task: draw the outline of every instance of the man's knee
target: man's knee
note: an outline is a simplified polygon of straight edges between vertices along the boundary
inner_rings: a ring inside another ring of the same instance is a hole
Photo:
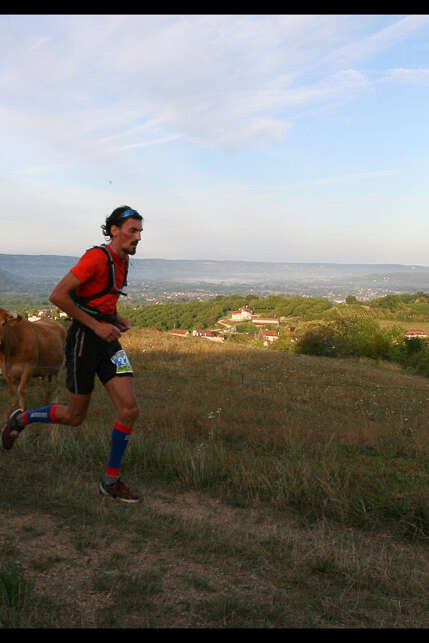
[[[139,415],[139,407],[137,403],[133,403],[125,406],[122,408],[121,415],[126,421],[129,426],[133,425],[136,421]]]
[[[140,410],[138,404],[136,403],[129,407],[129,408],[127,412],[134,423],[136,421],[139,415]]]
[[[74,414],[70,414],[68,420],[68,424],[71,426],[79,426],[84,420],[87,414],[83,413],[72,413]]]

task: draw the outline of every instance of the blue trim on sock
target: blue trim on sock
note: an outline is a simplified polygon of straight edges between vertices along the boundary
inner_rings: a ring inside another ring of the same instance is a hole
[[[125,433],[114,428],[111,435],[111,449],[109,462],[108,466],[115,469],[121,469],[122,460],[130,438],[130,433]]]

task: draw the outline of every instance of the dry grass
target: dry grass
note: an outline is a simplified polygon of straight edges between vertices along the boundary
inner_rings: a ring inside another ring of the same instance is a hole
[[[133,363],[141,415],[126,457],[123,476],[146,493],[146,502],[140,507],[123,507],[98,499],[95,484],[107,457],[113,412],[102,386],[97,386],[87,420],[79,429],[34,425],[25,432],[12,452],[0,454],[3,493],[0,498],[0,622],[7,626],[81,627],[426,627],[429,623],[425,594],[429,571],[426,545],[429,529],[428,477],[429,429],[427,425],[429,381],[368,360],[336,360],[283,353],[135,330],[122,338]],[[0,404],[7,408],[6,390],[0,385]],[[39,392],[36,386],[31,394],[35,403]]]
[[[143,413],[144,433],[136,440],[135,451],[137,463],[144,457],[146,470],[159,479],[180,481],[187,487],[210,489],[226,500],[246,504],[263,501],[279,507],[292,506],[311,516],[329,515],[349,524],[383,526],[391,518],[393,527],[411,535],[425,537],[428,533],[426,495],[428,476],[429,429],[427,421],[429,382],[426,378],[411,377],[392,367],[377,366],[368,360],[336,360],[250,349],[232,345],[220,346],[192,339],[177,339],[162,335],[155,338],[142,332],[126,338],[131,352],[141,341],[145,351],[133,356]]]

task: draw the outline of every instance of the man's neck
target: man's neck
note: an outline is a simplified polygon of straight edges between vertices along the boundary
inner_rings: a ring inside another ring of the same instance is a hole
[[[118,256],[123,260],[127,260],[128,254],[122,250],[123,249],[119,246],[118,248],[115,244],[113,240],[109,245],[110,249]]]

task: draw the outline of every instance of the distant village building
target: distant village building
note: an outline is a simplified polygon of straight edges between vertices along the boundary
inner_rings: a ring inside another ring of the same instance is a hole
[[[69,317],[67,313],[63,311],[52,311],[48,309],[41,310],[36,314],[28,315],[27,318],[28,321],[33,322],[41,320],[46,318],[53,319],[65,319]]]
[[[264,346],[268,346],[269,344],[274,342],[279,339],[279,331],[270,329],[262,329],[259,331],[259,335],[262,340],[263,340]]]
[[[252,322],[256,325],[260,326],[271,325],[279,325],[279,319],[275,318],[263,317],[253,317]]]
[[[428,336],[427,335],[426,331],[419,329],[410,329],[406,332],[405,336],[407,339],[418,338],[425,338]]]
[[[231,318],[234,321],[247,321],[251,320],[254,313],[253,312],[247,305],[241,307],[237,310],[232,313]]]
[[[204,330],[194,329],[192,335],[196,337],[201,337],[208,340],[218,342],[224,342],[224,337],[222,331]]]

